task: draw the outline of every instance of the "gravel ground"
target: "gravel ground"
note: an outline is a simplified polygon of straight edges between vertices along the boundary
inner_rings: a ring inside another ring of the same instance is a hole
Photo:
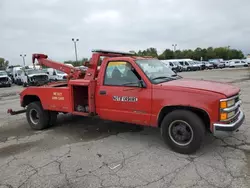
[[[152,128],[136,129],[134,125],[117,123],[82,117],[76,117],[69,115],[60,115],[58,125],[45,131],[34,131],[29,128],[24,114],[10,117],[5,113],[8,108],[19,109],[19,101],[17,93],[24,88],[16,86],[9,88],[0,88],[0,139],[0,188],[18,187],[22,188],[31,187],[41,188],[54,187],[79,187],[83,188],[116,187],[173,188],[199,187],[208,188],[212,187],[245,188],[250,187],[250,131],[248,122],[250,115],[250,99],[248,95],[250,91],[250,82],[247,78],[248,71],[241,69],[224,69],[185,73],[179,73],[184,77],[229,82],[240,87],[242,92],[243,109],[246,115],[246,121],[238,132],[218,138],[208,134],[201,149],[195,155],[183,155],[172,152],[163,142],[158,129]]]

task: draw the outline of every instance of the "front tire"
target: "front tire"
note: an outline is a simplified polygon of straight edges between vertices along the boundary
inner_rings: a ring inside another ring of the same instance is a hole
[[[49,115],[48,111],[44,110],[40,102],[36,101],[37,102],[33,102],[28,105],[26,113],[27,120],[31,128],[35,130],[42,130],[48,127],[49,125]]]
[[[161,125],[161,133],[165,143],[174,151],[183,154],[191,154],[197,151],[200,147],[205,136],[205,126],[202,120],[194,113],[190,111],[184,110],[176,110],[171,112],[167,115],[164,118]]]

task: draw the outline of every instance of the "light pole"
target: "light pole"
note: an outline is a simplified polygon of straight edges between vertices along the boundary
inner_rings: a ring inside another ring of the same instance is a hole
[[[22,57],[24,66],[25,68],[25,60],[26,54],[20,54],[20,57]]]
[[[177,44],[172,44],[173,48],[174,56],[175,58],[175,53]]]
[[[229,59],[229,54],[230,46],[227,46],[228,51],[227,56],[228,54],[228,61]]]
[[[74,43],[75,50],[76,62],[78,61],[77,56],[77,51],[76,44],[79,40],[80,39],[76,39],[72,38],[72,40]]]

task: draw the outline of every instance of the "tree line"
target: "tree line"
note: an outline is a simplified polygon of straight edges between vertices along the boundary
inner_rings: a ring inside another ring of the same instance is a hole
[[[141,56],[149,56],[160,59],[160,60],[167,59],[177,59],[188,58],[196,60],[201,60],[206,61],[210,59],[214,59],[219,58],[226,60],[235,59],[243,59],[244,55],[242,51],[240,50],[234,49],[230,49],[227,47],[221,47],[215,48],[211,47],[205,48],[199,48],[199,47],[194,50],[191,49],[179,50],[174,51],[170,49],[165,49],[163,53],[159,54],[156,48],[148,48],[145,50],[140,50],[136,52],[132,50],[129,52],[132,52],[136,54],[134,55]],[[69,63],[73,65],[74,66],[78,66],[82,65],[84,61],[90,61],[90,59],[86,58],[84,58],[80,61],[66,61],[63,63]]]
[[[226,47],[221,47],[215,48],[211,47],[205,48],[199,48],[199,47],[194,50],[190,49],[178,50],[174,51],[171,49],[165,49],[163,53],[159,54],[156,48],[151,47],[144,50],[139,50],[138,52],[132,51],[136,54],[134,55],[143,56],[151,56],[162,60],[165,59],[175,59],[188,58],[196,60],[202,60],[206,61],[210,59],[221,58],[225,60],[236,59],[240,59],[244,58],[244,54],[241,50],[233,49]],[[90,61],[90,59],[88,58],[82,58],[82,59],[78,61],[74,61],[70,60],[64,61],[64,63],[72,64],[74,66],[80,66],[84,63],[82,62]],[[9,61],[5,59],[0,57],[0,70],[3,70],[7,68],[9,64]]]
[[[240,59],[244,58],[244,53],[240,50],[234,49],[230,49],[227,47],[221,47],[215,48],[211,47],[205,48],[199,48],[199,47],[194,50],[191,49],[179,50],[174,51],[170,49],[166,49],[163,53],[159,54],[158,53],[156,48],[149,48],[143,51],[139,50],[136,54],[138,55],[149,56],[155,57],[162,60],[163,59],[175,59],[188,58],[196,60],[202,60],[206,61],[210,59],[214,59],[219,58],[226,60],[235,59]]]
[[[0,70],[4,70],[8,67],[9,63],[9,61],[4,59],[5,58],[1,58],[0,56]]]

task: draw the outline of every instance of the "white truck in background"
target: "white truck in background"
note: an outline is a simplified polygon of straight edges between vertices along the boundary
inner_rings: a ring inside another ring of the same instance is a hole
[[[46,74],[46,70],[42,69],[23,69],[22,72],[21,77],[21,81],[24,87],[31,86],[38,86],[46,84],[49,82],[49,77],[47,73]]]
[[[66,80],[67,76],[67,74],[61,71],[51,68],[47,68],[47,73],[49,77],[49,80],[54,81],[61,81]]]
[[[13,70],[13,74],[12,72],[13,76],[13,82],[17,85],[21,85],[22,84],[21,79],[22,67],[14,67]]]

